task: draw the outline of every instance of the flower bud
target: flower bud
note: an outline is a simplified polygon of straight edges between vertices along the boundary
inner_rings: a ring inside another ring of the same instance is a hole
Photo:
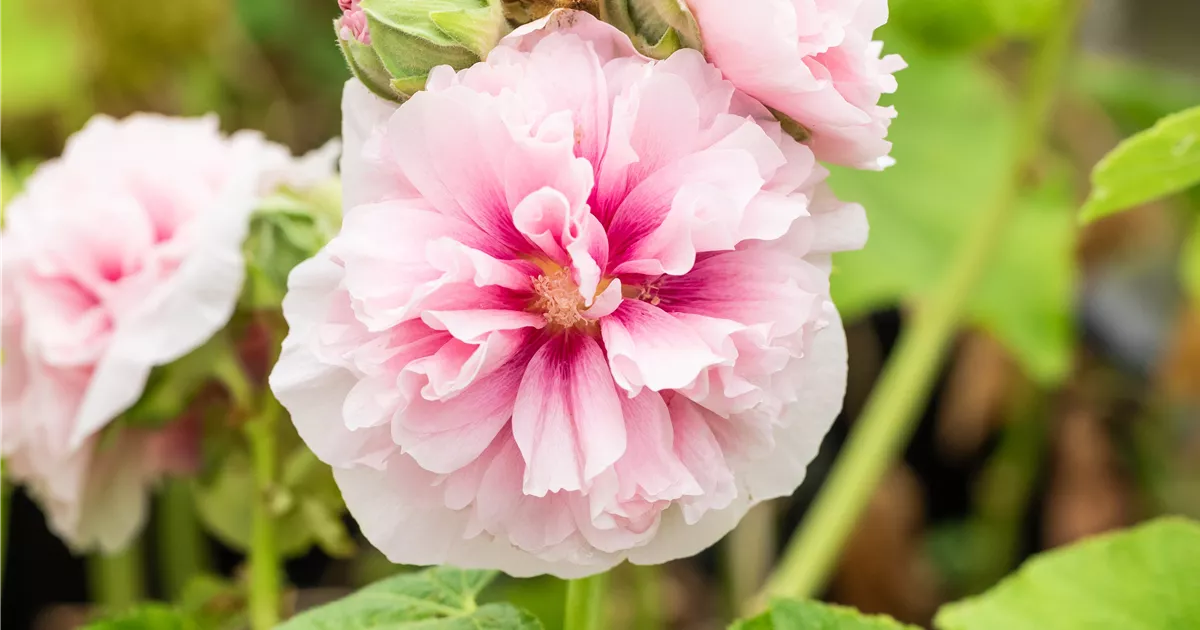
[[[699,28],[684,0],[602,0],[600,7],[601,17],[627,34],[643,54],[652,57],[662,59],[685,47],[703,50]]]
[[[424,87],[430,70],[439,65],[449,65],[457,70],[471,65],[482,59],[510,29],[499,0],[425,0],[419,3],[408,0],[338,0],[344,14],[334,23],[343,52],[354,75],[377,95],[395,101],[403,101]]]

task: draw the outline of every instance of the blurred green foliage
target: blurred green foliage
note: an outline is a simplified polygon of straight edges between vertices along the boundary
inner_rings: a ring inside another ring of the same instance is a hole
[[[902,53],[911,66],[901,73],[901,88],[891,101],[900,113],[889,132],[897,164],[882,173],[842,170],[835,172],[831,183],[842,198],[860,202],[867,208],[872,233],[866,249],[837,256],[832,281],[835,300],[847,319],[908,302],[931,287],[946,274],[955,254],[955,245],[972,227],[976,219],[1010,184],[1017,120],[1015,106],[1002,78],[978,60],[957,54],[924,51],[898,35],[889,40],[889,49]],[[968,321],[996,335],[1034,378],[1050,384],[1063,378],[1069,369],[1074,337],[1071,314],[1075,269],[1073,259],[1075,194],[1069,177],[1058,165],[1050,165],[1037,188],[1025,195],[984,280],[977,286],[967,306]]]
[[[332,557],[346,557],[354,552],[355,547],[341,520],[344,506],[330,469],[294,439],[286,441],[291,447],[284,461],[279,486],[273,490],[272,503],[278,525],[278,548],[286,558],[305,554],[315,544]],[[258,497],[250,459],[244,451],[229,452],[215,473],[199,485],[196,496],[198,512],[207,529],[223,543],[237,550],[249,550],[253,531],[252,508]]]
[[[48,158],[58,154],[66,138],[96,112],[120,117],[141,109],[179,115],[220,114],[224,129],[256,128],[300,151],[313,148],[338,134],[341,85],[349,75],[337,49],[331,23],[339,10],[333,0],[195,0],[148,5],[140,0],[5,0],[0,18],[0,40],[3,62],[3,153],[11,159]]]
[[[3,94],[3,112],[5,116],[36,113],[46,109],[63,109],[78,97],[78,88],[86,72],[78,28],[72,20],[46,20],[44,3],[17,0],[0,3],[0,59],[8,60],[0,74],[0,90]]]

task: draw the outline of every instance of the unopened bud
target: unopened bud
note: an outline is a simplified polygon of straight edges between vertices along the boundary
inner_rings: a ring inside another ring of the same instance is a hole
[[[655,58],[665,58],[681,48],[687,47],[703,51],[699,28],[684,0],[601,0],[600,12],[603,19],[626,33],[642,53]]]
[[[510,29],[499,0],[425,0],[421,2],[410,0],[338,0],[344,15],[334,22],[343,52],[354,75],[375,94],[394,101],[402,101],[424,88],[430,69],[440,65],[449,65],[458,70],[479,62]]]

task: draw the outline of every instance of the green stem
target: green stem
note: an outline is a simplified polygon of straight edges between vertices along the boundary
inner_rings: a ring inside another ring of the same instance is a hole
[[[634,630],[659,630],[665,626],[665,620],[662,581],[662,567],[658,565],[629,565],[632,570],[633,585],[636,590],[635,597],[635,603]]]
[[[586,578],[568,581],[566,607],[564,621],[564,630],[600,630],[604,628],[605,596],[607,591],[608,573],[604,573]]]
[[[88,564],[89,592],[92,600],[107,612],[119,612],[131,608],[139,601],[144,598],[145,590],[143,564],[143,556],[139,540],[135,540],[124,550],[114,553],[98,553],[89,557]]]
[[[10,511],[12,487],[3,477],[2,464],[0,464],[0,584],[3,584],[4,567],[6,563],[7,555],[7,544],[10,515]]]
[[[276,489],[276,478],[279,470],[277,446],[275,435],[280,408],[270,393],[265,392],[261,413],[246,425],[254,471],[257,495],[252,512],[252,536],[250,554],[250,611],[251,625],[254,630],[268,630],[279,623],[282,586],[282,559],[278,546],[273,499]]]
[[[1046,394],[1032,385],[1025,383],[1012,399],[998,447],[982,473],[976,497],[975,512],[970,523],[972,540],[979,563],[968,577],[968,592],[978,593],[993,585],[1014,567],[1022,525],[1028,512],[1031,497],[1045,458],[1050,422],[1045,412]]]
[[[1071,47],[1073,30],[1082,0],[1066,0],[1062,13],[1033,57],[1013,160],[1004,193],[986,208],[958,249],[947,274],[917,307],[846,445],[797,534],[792,538],[774,575],[754,604],[762,608],[769,597],[812,597],[824,587],[847,538],[882,477],[911,436],[918,413],[925,402],[961,320],[967,298],[982,275],[1005,228],[1027,168],[1041,148],[1048,117]]]
[[[747,605],[760,587],[769,572],[777,552],[779,532],[777,527],[775,503],[765,502],[754,507],[744,516],[737,526],[722,542],[722,562],[731,611],[736,611]]]
[[[172,600],[177,599],[191,580],[195,577],[210,570],[210,561],[207,543],[196,512],[190,483],[183,479],[168,479],[159,498],[159,512],[157,536],[160,577],[167,597]]]

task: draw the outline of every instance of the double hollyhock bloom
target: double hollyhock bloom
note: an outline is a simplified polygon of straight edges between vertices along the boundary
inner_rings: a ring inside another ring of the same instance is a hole
[[[784,133],[770,112],[730,83],[696,51],[685,50],[657,63],[637,54],[626,35],[584,13],[560,11],[507,37],[483,62],[460,72],[439,66],[423,90],[397,109],[352,80],[344,92],[343,230],[319,255],[295,268],[283,309],[291,329],[270,383],[311,449],[332,467],[347,504],[368,538],[395,562],[498,568],[515,575],[550,573],[569,578],[604,571],[624,559],[651,564],[696,553],[729,531],[752,504],[793,492],[842,403],[846,366],[845,336],[828,293],[829,253],[861,246],[867,234],[863,210],[833,198],[811,150]]]
[[[201,345],[226,324],[234,309],[244,276],[242,245],[256,203],[278,183],[303,184],[310,178],[329,175],[330,160],[297,163],[286,149],[248,131],[222,138],[215,118],[182,119],[139,114],[121,121],[98,116],[70,140],[62,157],[42,165],[7,209],[3,243],[3,453],[7,469],[41,503],[55,532],[76,549],[120,549],[138,530],[146,515],[146,487],[163,474],[193,468],[197,464],[196,423],[178,421],[161,430],[127,427],[103,430],[140,398],[152,367],[169,363]]]
[[[878,169],[891,165],[890,144],[885,138],[895,109],[878,105],[881,94],[894,92],[897,83],[891,74],[906,67],[899,55],[882,56],[882,42],[872,41],[873,32],[888,20],[887,0],[685,0],[700,29],[706,56],[736,87],[806,128],[818,159],[859,168]]]

